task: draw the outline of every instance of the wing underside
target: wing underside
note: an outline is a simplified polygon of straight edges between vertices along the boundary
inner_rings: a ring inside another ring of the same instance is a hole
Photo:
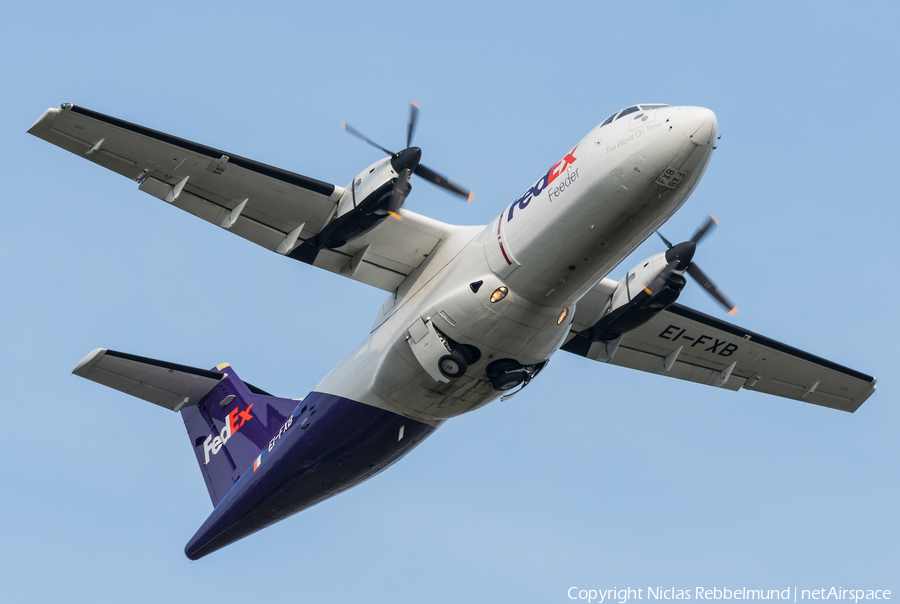
[[[564,350],[602,362],[733,390],[746,389],[845,411],[854,412],[876,389],[875,378],[677,304],[673,304],[644,325],[623,335],[619,342],[591,342],[585,337],[576,334],[563,346]]]
[[[141,190],[265,248],[388,291],[393,291],[432,251],[441,239],[445,225],[408,211],[402,212],[404,221],[386,220],[370,233],[338,249],[328,249],[301,255],[294,252],[316,236],[332,218],[343,188],[170,135],[70,104],[47,110],[29,130],[31,134],[137,182]]]

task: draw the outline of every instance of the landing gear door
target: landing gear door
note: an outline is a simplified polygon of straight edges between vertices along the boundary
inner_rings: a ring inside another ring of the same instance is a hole
[[[430,319],[426,321],[419,317],[409,328],[409,335],[408,342],[416,358],[422,367],[433,380],[446,383],[450,380],[442,374],[439,367],[440,359],[450,351],[437,333]]]

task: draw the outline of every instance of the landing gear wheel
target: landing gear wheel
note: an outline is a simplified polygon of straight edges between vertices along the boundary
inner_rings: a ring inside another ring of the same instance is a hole
[[[456,378],[462,376],[468,368],[468,364],[465,358],[459,350],[454,350],[439,359],[439,370],[445,377],[452,378]]]
[[[486,374],[489,380],[493,381],[496,378],[506,373],[522,367],[521,364],[513,359],[501,359],[491,362],[486,368]]]
[[[498,391],[508,391],[518,386],[524,382],[525,376],[524,372],[520,371],[514,371],[514,372],[503,374],[492,379],[492,387]]]
[[[472,365],[478,361],[481,357],[481,351],[474,346],[465,344],[459,345],[459,350],[464,357],[468,365]]]

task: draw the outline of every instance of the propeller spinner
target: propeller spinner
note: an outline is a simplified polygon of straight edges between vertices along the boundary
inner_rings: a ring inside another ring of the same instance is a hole
[[[674,263],[675,270],[686,272],[695,280],[732,315],[738,313],[738,308],[728,300],[703,271],[697,265],[692,262],[697,245],[706,235],[713,226],[718,224],[718,220],[711,214],[705,225],[701,226],[690,240],[674,245],[667,240],[662,234],[657,231],[658,235],[667,246],[666,259],[670,264]]]
[[[342,121],[341,125],[342,129],[391,156],[391,166],[399,175],[395,181],[392,195],[387,210],[395,218],[402,219],[397,212],[403,204],[411,189],[410,180],[412,173],[455,194],[466,198],[470,204],[475,196],[472,192],[454,183],[442,175],[421,164],[421,149],[417,147],[412,147],[411,143],[419,112],[419,105],[411,101],[410,114],[407,133],[407,148],[395,153],[376,143],[354,128]]]

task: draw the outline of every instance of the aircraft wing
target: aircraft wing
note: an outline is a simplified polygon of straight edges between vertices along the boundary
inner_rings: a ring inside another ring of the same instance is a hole
[[[586,337],[574,334],[561,349],[599,361],[732,390],[747,389],[853,413],[876,389],[876,378],[861,373],[680,305],[674,303],[645,324],[624,334],[619,340],[610,343],[589,341]]]
[[[336,250],[324,249],[317,254],[300,253],[302,244],[317,234],[332,217],[343,188],[169,135],[70,104],[46,111],[30,129],[29,133],[140,183],[139,189],[268,249],[391,292],[430,254],[441,238],[443,224],[408,211],[401,211],[404,221],[386,220],[370,233]]]

